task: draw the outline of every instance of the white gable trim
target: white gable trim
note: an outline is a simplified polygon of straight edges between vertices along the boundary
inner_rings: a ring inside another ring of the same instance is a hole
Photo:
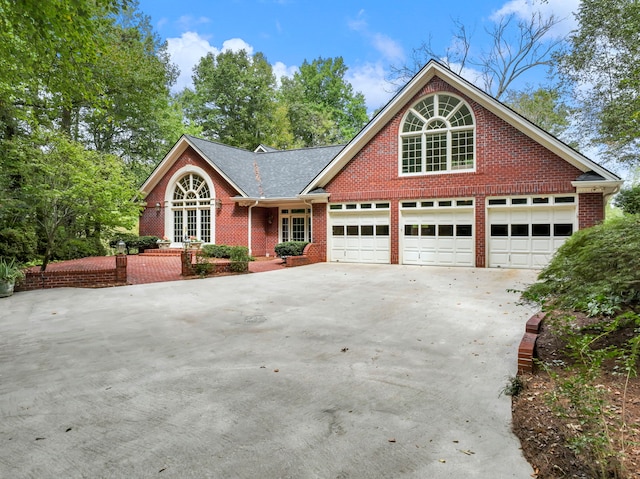
[[[306,194],[318,187],[323,187],[342,170],[345,165],[371,140],[433,77],[437,76],[532,139],[574,166],[584,172],[593,171],[601,175],[605,180],[621,182],[619,177],[571,148],[559,140],[516,113],[492,97],[454,73],[436,61],[431,60],[370,122],[316,177],[300,194]]]
[[[215,171],[219,174],[241,195],[247,197],[246,193],[234,182],[214,163],[184,135],[176,142],[176,143],[159,164],[141,187],[140,190],[146,196],[161,180],[186,149],[190,146],[194,149],[199,156],[212,166]]]

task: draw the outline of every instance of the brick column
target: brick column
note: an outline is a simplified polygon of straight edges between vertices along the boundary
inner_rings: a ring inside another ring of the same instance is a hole
[[[116,282],[121,283],[127,283],[127,255],[116,255]]]
[[[195,273],[192,264],[192,253],[188,251],[181,251],[181,276],[193,276]]]

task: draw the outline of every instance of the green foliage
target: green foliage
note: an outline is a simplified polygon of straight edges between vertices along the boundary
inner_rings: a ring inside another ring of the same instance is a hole
[[[205,257],[222,258],[230,258],[231,255],[232,247],[227,245],[207,244],[202,247],[202,253]]]
[[[249,255],[248,248],[244,246],[232,246],[230,254],[230,262],[231,260],[230,268],[232,272],[244,273],[248,272],[248,263],[254,259]]]
[[[622,209],[624,213],[633,214],[640,214],[640,183],[630,188],[625,188],[621,190],[615,198],[614,205]]]
[[[212,52],[202,58],[193,71],[194,90],[185,90],[180,98],[190,122],[201,128],[204,137],[230,145],[253,150],[258,144],[274,144],[273,126],[271,122],[275,111],[275,78],[270,65],[261,52],[251,56],[244,50],[236,52],[224,51],[215,56]]]
[[[0,281],[12,282],[22,278],[24,275],[21,269],[13,258],[7,259],[0,257]]]
[[[5,228],[0,231],[0,257],[9,257],[14,258],[21,263],[25,263],[35,256],[38,243],[37,236],[34,229],[29,227],[22,228]]]
[[[583,0],[577,14],[578,28],[570,38],[570,47],[565,55],[561,56],[559,64],[564,78],[572,82],[576,98],[582,106],[582,120],[579,129],[591,132],[597,145],[606,148],[605,156],[637,165],[640,133],[640,76],[640,55],[637,33],[640,29],[640,4],[634,0]]]
[[[193,266],[194,270],[196,274],[203,278],[209,275],[213,271],[214,265],[208,261],[207,256],[201,251],[196,254],[196,262]]]
[[[29,217],[41,241],[39,249],[43,257],[43,270],[64,242],[74,238],[97,238],[117,227],[130,228],[135,222],[140,208],[132,200],[137,192],[125,172],[123,163],[115,157],[86,149],[63,135],[36,129],[29,138],[17,137],[0,144],[0,176],[5,175],[11,179],[11,187],[3,193],[13,201],[22,205],[23,215]]]
[[[286,256],[298,256],[303,254],[304,249],[309,242],[291,241],[287,242],[280,243],[275,246],[274,250],[277,255],[281,257]]]
[[[90,238],[67,238],[64,240],[59,242],[59,244],[52,253],[51,260],[64,260],[77,259],[95,256],[102,256],[106,255],[106,250],[99,238],[94,237]]]
[[[121,240],[125,243],[127,254],[129,254],[130,250],[135,250],[138,252],[142,252],[146,249],[157,249],[158,247],[157,242],[159,237],[153,236],[139,236],[128,233],[120,233],[112,237],[108,244],[112,248],[116,248],[119,241]]]
[[[535,90],[529,88],[522,91],[510,91],[506,93],[505,103],[517,112],[525,117],[538,126],[555,135],[559,136],[565,132],[569,125],[569,117],[571,110],[565,103],[561,101],[560,94],[557,89],[549,89],[539,88]]]
[[[583,311],[592,314],[614,314],[618,309],[636,305],[640,299],[640,216],[623,216],[575,233],[558,250],[549,264],[540,274],[536,283],[528,287],[523,294],[524,299],[544,304],[551,308]]]
[[[518,376],[513,376],[508,378],[507,383],[500,392],[500,395],[504,395],[512,397],[517,397],[524,389],[525,385],[522,379]]]
[[[636,377],[640,345],[640,315],[630,311],[615,318],[595,320],[582,325],[574,316],[563,316],[548,318],[549,326],[554,333],[561,338],[567,355],[573,363],[560,374],[549,364],[542,364],[555,382],[555,389],[546,397],[553,410],[574,427],[568,441],[570,446],[577,454],[590,456],[592,460],[594,477],[610,478],[610,470],[620,474],[619,452],[615,449],[612,436],[615,432],[625,430],[624,418],[616,414],[609,408],[605,390],[598,386],[598,379],[605,365],[615,364],[610,370],[626,376],[627,385],[629,377]],[[625,330],[633,332],[622,337],[630,337],[625,341],[619,343],[620,332]],[[622,431],[620,440],[625,447],[624,433]]]
[[[341,56],[335,58],[318,58],[310,63],[305,60],[292,78],[282,78],[280,96],[286,108],[294,139],[296,145],[306,147],[349,142],[368,121],[364,96],[360,92],[355,93],[352,86],[344,79],[348,69]]]

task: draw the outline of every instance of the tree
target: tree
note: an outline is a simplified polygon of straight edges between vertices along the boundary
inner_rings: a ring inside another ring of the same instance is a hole
[[[0,151],[3,180],[13,182],[12,188],[5,190],[5,198],[22,205],[22,213],[29,224],[34,225],[39,238],[44,270],[57,249],[62,247],[65,243],[78,238],[99,241],[101,234],[117,227],[133,227],[140,209],[132,200],[137,192],[125,171],[124,166],[117,157],[85,149],[79,144],[68,139],[65,135],[40,129],[33,132],[30,138],[18,137],[4,142]]]
[[[348,69],[341,57],[327,59],[319,58],[310,63],[305,60],[292,79],[282,78],[281,95],[282,100],[287,106],[294,137],[300,146],[313,146],[348,142],[368,121],[364,96],[359,92],[354,92],[352,86],[344,78]]]
[[[640,146],[640,46],[637,33],[640,29],[640,4],[634,0],[583,0],[577,13],[578,29],[570,38],[570,48],[559,59],[560,70],[573,88],[574,98],[581,107],[581,129],[591,134],[594,145],[606,147],[603,156],[638,166],[638,150]]]
[[[524,74],[534,68],[553,65],[553,53],[562,45],[563,39],[550,37],[551,30],[562,20],[552,15],[544,17],[540,11],[532,13],[527,19],[518,19],[515,14],[501,16],[496,24],[485,30],[491,44],[488,50],[475,54],[472,48],[472,36],[467,27],[456,21],[452,44],[444,53],[436,51],[432,46],[431,39],[412,51],[412,64],[392,68],[391,80],[402,86],[412,77],[432,58],[438,59],[449,68],[459,74],[463,74],[468,67],[479,71],[479,81],[486,92],[499,99],[505,95],[514,82]]]
[[[570,116],[572,112],[571,108],[562,101],[558,89],[528,88],[522,91],[508,91],[505,97],[504,101],[507,105],[532,122],[546,131],[561,138],[570,126]]]
[[[91,66],[98,57],[104,43],[103,37],[94,35],[97,26],[107,16],[125,7],[128,0],[49,0],[45,2],[34,0],[0,0],[0,139],[13,136],[26,121],[34,121],[33,111],[28,108],[45,105],[50,108],[54,101],[69,106],[72,97],[62,93],[74,91],[74,96],[86,99],[97,98],[100,93],[99,86],[93,80]]]
[[[193,71],[194,90],[186,89],[181,96],[189,121],[201,128],[203,136],[232,146],[253,149],[260,144],[271,144],[275,137],[273,122],[276,107],[275,98],[275,78],[270,65],[261,52],[251,56],[243,49],[237,52],[225,51],[217,55],[210,53],[202,58]]]
[[[615,205],[623,210],[623,212],[630,214],[640,214],[640,183],[630,188],[626,188],[622,189],[616,197],[614,201]]]

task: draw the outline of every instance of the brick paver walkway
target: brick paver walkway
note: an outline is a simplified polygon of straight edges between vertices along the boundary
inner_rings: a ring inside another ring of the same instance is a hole
[[[132,284],[143,284],[157,282],[175,281],[185,279],[181,274],[181,267],[180,256],[165,255],[161,256],[127,255],[127,283]],[[111,269],[115,267],[115,257],[93,257],[48,264],[47,271],[67,271]],[[249,263],[249,270],[253,273],[268,271],[285,268],[281,259],[265,258],[258,258],[257,260]]]

